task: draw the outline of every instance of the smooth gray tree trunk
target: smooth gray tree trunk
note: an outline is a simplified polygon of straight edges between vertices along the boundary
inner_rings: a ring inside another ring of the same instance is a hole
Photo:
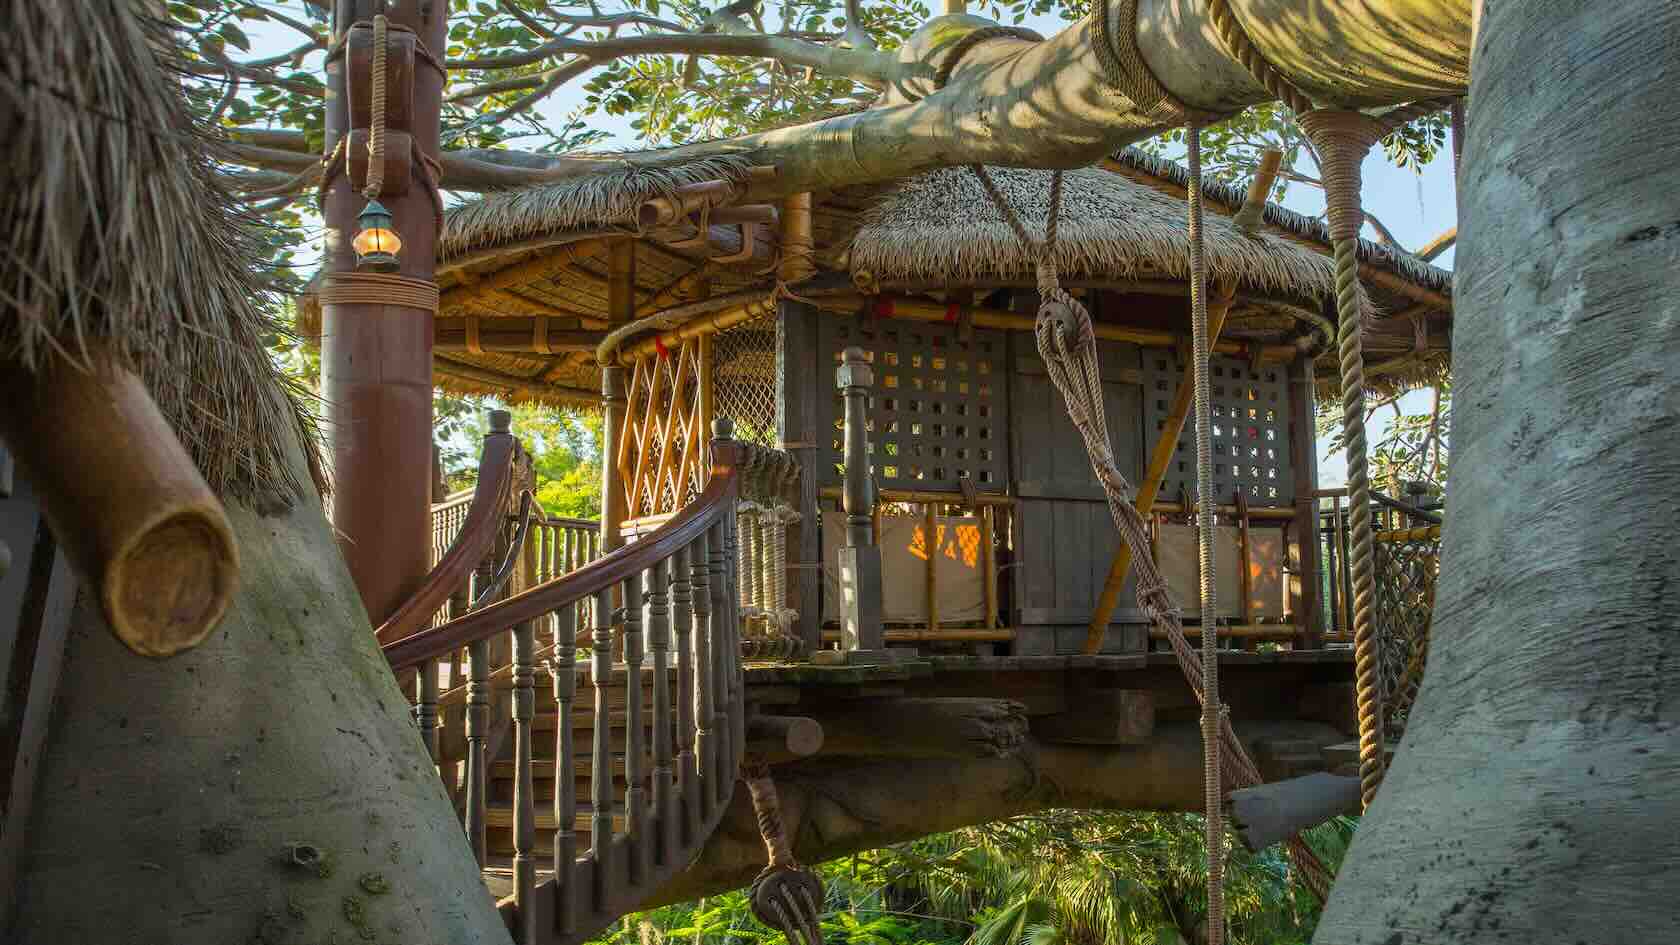
[[[1429,670],[1394,766],[1357,837],[1314,941],[1331,945],[1486,942],[1647,944],[1680,939],[1680,542],[1680,161],[1680,5],[1670,0],[1544,2],[1484,0],[1474,53],[1461,197],[1463,239],[1458,258],[1452,486]]]
[[[119,943],[192,945],[404,943],[408,945],[490,945],[508,940],[396,684],[376,645],[364,610],[318,503],[272,518],[230,506],[244,571],[230,614],[204,645],[165,661],[137,657],[114,639],[89,594],[78,600],[26,855],[18,925],[7,941],[36,945]]]

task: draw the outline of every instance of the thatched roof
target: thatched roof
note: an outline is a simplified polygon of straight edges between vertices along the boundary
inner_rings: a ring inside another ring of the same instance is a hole
[[[742,183],[752,162],[742,157],[719,156],[668,167],[647,168],[613,164],[604,158],[602,171],[541,186],[494,193],[449,209],[445,216],[445,230],[437,249],[440,264],[463,257],[579,229],[638,233],[637,212],[641,205],[657,196],[674,199],[678,186],[716,180]]]
[[[225,495],[262,505],[302,498],[312,486],[292,474],[283,429],[301,436],[318,486],[320,479],[312,422],[266,353],[263,338],[282,329],[262,306],[255,276],[256,246],[211,178],[212,142],[194,125],[166,57],[174,47],[162,24],[142,22],[135,3],[16,3],[0,40],[0,127],[7,128],[6,159],[0,166],[0,218],[6,250],[0,257],[0,357],[34,369],[50,358],[83,359],[95,338],[138,372],[213,488]]]
[[[1358,253],[1359,260],[1392,272],[1418,286],[1445,293],[1451,293],[1452,273],[1408,253],[1361,238]],[[1134,170],[1157,180],[1170,182],[1181,190],[1188,187],[1189,175],[1186,166],[1147,153],[1135,147],[1128,147],[1110,156],[1118,168]],[[1265,205],[1263,217],[1265,222],[1328,247],[1331,243],[1327,222],[1292,211],[1274,203]],[[1204,178],[1202,190],[1209,200],[1234,210],[1243,204],[1247,189],[1211,178]]]
[[[939,281],[953,283],[1032,275],[1035,252],[1024,247],[971,168],[962,167],[937,170],[909,180],[867,210],[851,245],[851,270],[860,281]],[[1108,171],[1091,168],[1065,172],[1056,257],[1062,276],[1114,279],[1187,278],[1187,225],[1183,202]],[[1322,297],[1333,291],[1333,265],[1326,257],[1271,233],[1250,237],[1240,232],[1226,217],[1208,213],[1204,227],[1206,256],[1213,279],[1231,279],[1246,288],[1296,297]],[[1048,213],[1051,171],[991,167],[987,171],[1036,242],[1043,239]]]

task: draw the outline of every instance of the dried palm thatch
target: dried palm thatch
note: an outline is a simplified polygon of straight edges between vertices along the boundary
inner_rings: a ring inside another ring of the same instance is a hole
[[[191,115],[171,64],[177,48],[165,24],[144,20],[138,4],[23,1],[9,5],[9,22],[0,37],[0,126],[8,129],[5,160],[0,167],[0,357],[34,370],[56,357],[83,364],[94,339],[139,375],[214,490],[261,507],[303,498],[312,484],[298,481],[287,460],[287,431],[300,438],[316,488],[323,484],[312,417],[301,407],[301,392],[278,372],[263,346],[264,335],[281,331],[258,287],[256,242],[211,175],[216,143]]]
[[[928,173],[907,181],[867,210],[851,245],[850,260],[855,280],[876,282],[933,280],[950,282],[1031,276],[1034,262],[970,168],[949,168]],[[1065,171],[1056,257],[1062,276],[1106,279],[1187,278],[1187,225],[1183,202],[1103,169]],[[1327,258],[1275,235],[1246,236],[1224,217],[1209,215],[1203,227],[1210,276],[1232,280],[1244,288],[1302,298],[1323,298],[1333,291],[1333,266]],[[1050,171],[991,167],[988,172],[1035,239],[1042,240],[1049,207]]]
[[[678,187],[717,179],[743,185],[753,162],[743,156],[724,155],[667,167],[604,166],[601,172],[552,184],[496,193],[453,208],[446,213],[445,233],[437,246],[439,263],[467,254],[578,229],[623,228],[625,232],[637,232],[637,208],[657,196],[675,200]]]
[[[1373,241],[1360,239],[1358,249],[1359,260],[1388,270],[1423,288],[1451,294],[1453,274],[1416,256]],[[1127,147],[1112,155],[1112,160],[1123,166],[1185,189],[1189,182],[1188,170],[1182,165],[1147,153],[1136,147]],[[1327,223],[1318,218],[1300,214],[1273,203],[1267,203],[1262,218],[1269,224],[1329,246],[1331,242]],[[1246,196],[1246,188],[1204,176],[1202,191],[1208,199],[1234,210],[1242,205]]]

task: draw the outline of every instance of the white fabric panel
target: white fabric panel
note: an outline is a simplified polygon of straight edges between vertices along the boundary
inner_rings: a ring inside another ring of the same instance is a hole
[[[981,523],[979,517],[939,517],[935,518],[937,594],[941,624],[984,620],[984,594],[980,550]],[[927,620],[926,595],[926,547],[923,515],[887,516],[882,519],[881,545],[883,565],[883,619],[890,623],[925,624]],[[844,545],[844,513],[830,508],[823,517],[823,569],[826,601],[839,602],[838,549]],[[834,607],[825,608],[825,616],[836,616]]]
[[[1201,615],[1197,530],[1189,525],[1168,524],[1161,526],[1157,544],[1158,564],[1185,617],[1200,619]],[[1251,527],[1249,563],[1253,614],[1257,617],[1280,617],[1285,612],[1282,529]],[[1238,526],[1217,527],[1216,566],[1218,577],[1216,588],[1220,617],[1241,616]]]

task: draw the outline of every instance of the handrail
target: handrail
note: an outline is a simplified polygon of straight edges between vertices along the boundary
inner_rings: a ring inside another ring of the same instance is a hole
[[[542,519],[545,514],[531,490],[522,490],[520,496],[520,510],[517,516],[519,522],[502,562],[496,569],[488,585],[482,588],[475,588],[479,595],[471,601],[474,608],[482,607],[496,596],[507,583],[523,554],[526,541],[534,524]]]
[[[518,444],[507,428],[507,415],[498,411],[492,414],[492,430],[485,438],[471,506],[456,540],[412,595],[378,627],[376,637],[383,646],[415,634],[422,629],[476,568],[494,543],[503,511],[502,501],[509,487]]]
[[[535,619],[622,582],[676,553],[700,536],[725,513],[738,488],[742,452],[725,448],[736,444],[713,441],[713,465],[705,491],[677,515],[640,541],[621,547],[575,571],[434,627],[381,644],[392,670],[400,671],[445,655],[472,642],[500,633],[518,623]]]

